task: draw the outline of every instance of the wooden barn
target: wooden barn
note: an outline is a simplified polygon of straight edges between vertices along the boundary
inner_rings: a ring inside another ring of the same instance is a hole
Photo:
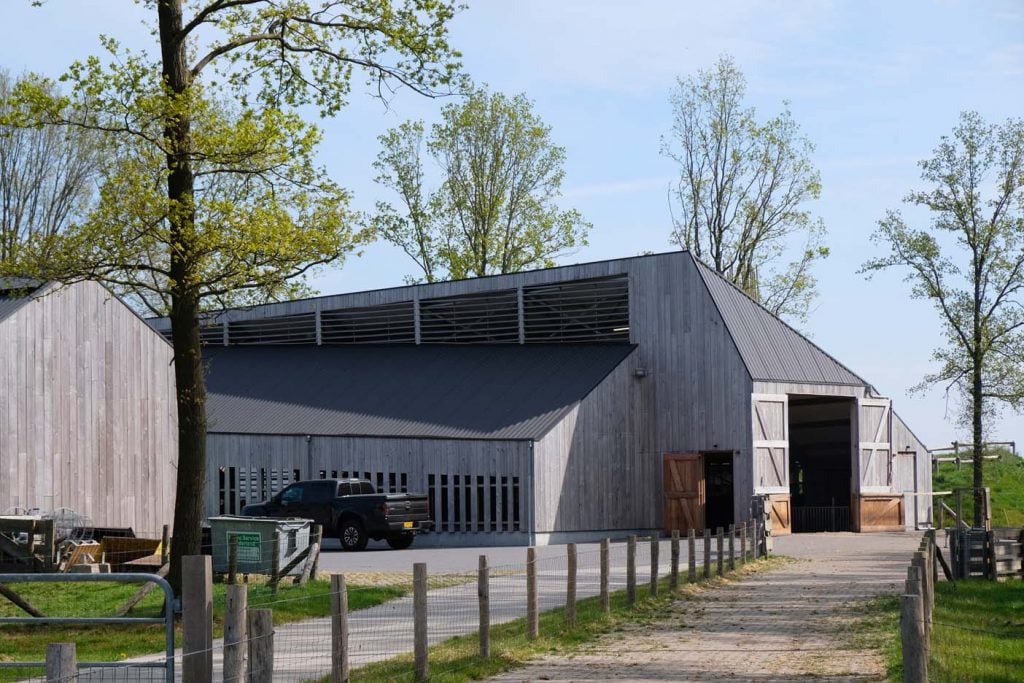
[[[539,544],[655,530],[726,525],[747,518],[754,494],[770,496],[776,533],[795,531],[904,529],[928,523],[930,483],[927,451],[871,385],[683,251],[468,280],[406,286],[227,311],[211,317],[204,331],[209,368],[209,458],[207,514],[235,513],[247,502],[264,499],[295,479],[359,475],[390,491],[429,492],[439,544]],[[166,320],[152,323],[166,332]]]
[[[173,507],[177,433],[172,352],[168,343],[119,299],[98,283],[86,282],[65,286],[3,279],[0,283],[0,515],[37,510],[43,514],[66,507],[101,527],[132,527],[137,532],[159,534],[162,525],[170,522]]]

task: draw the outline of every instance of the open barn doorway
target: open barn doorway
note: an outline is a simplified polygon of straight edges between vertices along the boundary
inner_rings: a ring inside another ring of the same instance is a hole
[[[851,531],[851,511],[853,444],[852,420],[856,404],[853,399],[817,396],[799,396],[789,395],[790,484],[793,532]]]
[[[706,452],[702,454],[704,463],[704,476],[706,484],[706,527],[714,530],[718,528],[727,528],[734,523],[734,503],[733,452]]]

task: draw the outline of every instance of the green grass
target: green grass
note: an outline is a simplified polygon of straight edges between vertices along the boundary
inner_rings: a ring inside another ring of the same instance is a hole
[[[1006,451],[999,450],[1000,459],[984,461],[984,484],[991,488],[992,524],[997,527],[1024,527],[1024,458],[1017,457]],[[935,491],[953,490],[957,488],[970,488],[973,484],[973,472],[971,463],[964,463],[958,471],[954,463],[941,463],[938,471],[933,477],[933,486]],[[963,497],[964,518],[969,522],[973,519],[973,498],[969,493]],[[955,509],[955,496],[947,496],[943,498],[951,508]],[[952,528],[953,522],[951,516],[947,514],[945,524]]]
[[[78,659],[82,661],[117,661],[145,654],[164,651],[163,625],[90,625],[70,627],[52,625],[22,626],[0,626],[0,661],[42,661],[47,644],[59,642],[75,642]],[[47,616],[110,616],[138,589],[139,584],[97,583],[39,583],[11,584],[12,588]],[[268,585],[250,584],[248,603],[250,607],[273,608],[275,625],[330,615],[330,583],[317,579],[299,587],[283,582],[276,596],[271,595]],[[360,610],[400,597],[408,591],[405,587],[391,585],[382,587],[349,585],[349,610]],[[153,590],[128,616],[146,617],[159,616],[162,604],[162,592]],[[214,636],[222,636],[226,585],[217,582],[214,586]],[[6,599],[0,598],[0,616],[27,616]],[[0,669],[0,681],[15,680],[26,676],[25,670]],[[176,638],[180,646],[180,624],[176,630]]]
[[[973,681],[985,681],[993,683],[1020,681],[1024,678],[1024,581],[997,582],[974,580],[953,583],[941,582],[937,584],[931,643],[931,659],[929,665],[929,678],[936,682]]]
[[[983,681],[991,683],[1020,682],[1024,677],[1024,582],[971,581],[937,582],[928,680],[940,683],[957,683],[965,681]],[[871,601],[862,607],[849,630],[855,643],[876,648],[884,654],[889,681],[903,681],[902,651],[899,634],[899,597],[885,596]]]
[[[634,607],[629,607],[624,589],[611,594],[611,614],[603,614],[597,597],[580,600],[577,604],[577,619],[574,627],[566,626],[564,610],[560,608],[540,614],[539,639],[527,640],[525,619],[521,618],[491,628],[491,658],[481,659],[478,655],[478,634],[450,638],[429,649],[431,682],[457,683],[479,680],[523,666],[535,657],[552,653],[566,654],[576,651],[597,638],[627,625],[651,623],[668,615],[674,599],[702,590],[702,584],[686,584],[684,575],[680,595],[669,595],[668,579],[661,580],[658,597],[650,597],[646,584],[637,587],[638,601]],[[361,667],[351,672],[351,681],[413,680],[413,656],[409,654]],[[757,571],[776,567],[790,560],[774,557],[749,563],[726,578],[714,578],[703,585],[710,586]]]

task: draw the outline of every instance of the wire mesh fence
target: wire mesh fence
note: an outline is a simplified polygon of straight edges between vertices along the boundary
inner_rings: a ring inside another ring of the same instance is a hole
[[[742,525],[733,537],[700,534],[691,542],[666,538],[571,545],[539,557],[523,549],[523,561],[485,566],[485,570],[431,574],[427,565],[423,591],[416,593],[413,572],[345,573],[343,597],[328,575],[314,573],[309,581],[295,585],[302,572],[271,583],[272,566],[236,575],[238,589],[231,589],[220,575],[209,587],[212,608],[211,639],[205,647],[185,646],[190,617],[187,608],[179,624],[173,667],[175,680],[212,680],[330,681],[332,672],[344,665],[364,680],[400,681],[423,680],[425,666],[433,676],[462,673],[480,665],[482,653],[499,658],[524,647],[531,640],[528,616],[535,610],[540,637],[602,619],[606,609],[629,609],[629,593],[642,602],[655,593],[668,594],[674,566],[679,586],[686,583],[690,556],[695,558],[696,579],[702,579],[706,557],[710,576],[737,566],[753,557],[756,531],[749,525]],[[46,644],[78,640],[76,681],[164,681],[165,671],[151,667],[161,659],[140,626],[128,632],[111,626],[98,641],[42,628],[33,633],[17,633],[26,642],[19,652],[35,646],[34,661],[42,661]],[[41,670],[0,668],[0,681],[46,680]],[[157,596],[148,596],[130,609],[133,614],[159,614],[164,606]],[[67,594],[45,603],[52,611],[58,603],[66,613],[75,612],[82,604]],[[106,658],[115,665],[101,667],[88,664]],[[123,606],[123,593],[104,604]],[[182,592],[196,589],[197,584],[187,578]],[[5,643],[14,631],[0,625]],[[258,622],[262,615],[272,620],[272,628]],[[244,608],[230,602],[244,594]]]

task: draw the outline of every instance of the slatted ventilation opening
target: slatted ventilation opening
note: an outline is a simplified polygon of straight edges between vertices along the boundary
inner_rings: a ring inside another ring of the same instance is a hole
[[[219,324],[213,325],[202,325],[200,328],[200,343],[207,346],[212,345],[223,345],[223,325]],[[172,342],[172,330],[168,328],[159,332],[168,342]]]
[[[422,344],[437,343],[519,343],[518,298],[516,290],[504,290],[493,292],[420,300],[420,338]]]
[[[321,339],[323,344],[415,344],[415,335],[413,303],[410,301],[371,307],[325,311],[321,312]]]
[[[233,321],[229,323],[229,344],[234,345],[285,344],[316,344],[315,312],[254,320]]]
[[[523,288],[525,343],[578,343],[582,342],[629,343],[629,300],[627,275],[608,278],[558,283]]]

